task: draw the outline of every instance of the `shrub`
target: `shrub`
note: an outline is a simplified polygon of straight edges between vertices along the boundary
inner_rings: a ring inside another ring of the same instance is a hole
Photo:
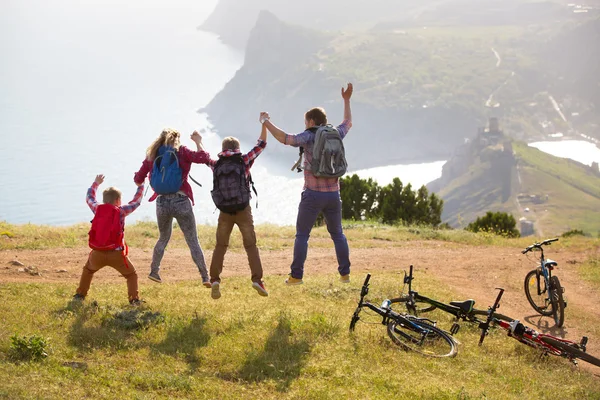
[[[19,336],[15,333],[11,338],[11,343],[10,347],[11,355],[14,359],[23,360],[40,360],[46,358],[48,355],[49,344],[47,339],[36,335],[29,336]]]
[[[585,236],[585,233],[581,230],[574,229],[563,233],[561,236],[561,237],[566,238],[576,236]]]
[[[464,229],[473,232],[488,232],[507,237],[520,237],[520,233],[516,228],[516,220],[512,215],[504,212],[492,212],[488,211],[485,216],[479,217]]]

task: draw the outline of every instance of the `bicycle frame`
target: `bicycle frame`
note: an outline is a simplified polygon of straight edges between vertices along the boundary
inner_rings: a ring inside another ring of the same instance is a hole
[[[546,338],[559,342],[569,346],[573,346],[580,349],[585,353],[586,349],[587,337],[583,337],[581,342],[579,343],[546,334],[540,333],[528,327],[516,320],[514,320],[510,323],[494,317],[495,310],[499,307],[500,300],[504,292],[503,288],[497,288],[499,293],[493,305],[489,308],[487,321],[479,324],[479,326],[482,331],[479,344],[481,346],[491,323],[507,331],[508,335],[516,340],[533,348],[542,350],[544,353],[567,358],[576,365],[577,359],[544,340]]]
[[[414,323],[410,320],[388,307],[383,308],[375,305],[367,301],[365,303],[364,298],[368,293],[369,289],[368,288],[371,275],[367,274],[365,281],[361,290],[361,295],[357,309],[355,312],[354,317],[358,317],[357,312],[364,307],[368,308],[382,316],[382,325],[388,325],[391,320],[393,320],[404,326],[408,327],[421,335],[421,345],[431,331],[424,328]],[[435,322],[425,318],[415,318],[416,320],[428,322],[435,326]],[[384,300],[385,304],[388,300]]]
[[[545,258],[544,254],[543,247],[540,246],[541,255],[540,258],[540,273],[543,277],[546,285],[546,290],[549,300],[551,297],[550,283],[551,275],[551,269],[545,265]],[[540,280],[538,275],[537,280],[537,287],[538,295],[542,295],[540,284]]]
[[[562,356],[563,352],[558,349],[543,341],[542,338],[547,337],[551,338],[569,345],[577,343],[568,340],[545,334],[536,331],[528,327],[517,321],[516,327],[513,333],[513,328],[510,323],[494,318],[492,319],[495,325],[500,327],[508,332],[508,336],[512,337],[522,343],[534,348],[541,349],[547,353],[558,356]]]
[[[451,304],[447,304],[419,294],[418,292],[412,290],[413,270],[413,265],[410,265],[408,277],[405,272],[404,283],[408,285],[408,298],[403,296],[398,298],[390,299],[391,303],[406,303],[409,312],[415,314],[416,312],[416,302],[422,302],[427,303],[445,312],[455,316],[457,321],[461,320],[469,322],[482,322],[482,320],[478,319],[475,313],[477,311],[482,315],[483,311],[476,310],[473,307],[476,301],[470,300],[462,303],[467,305],[469,309],[462,308]],[[458,329],[456,322],[450,332],[453,334],[457,333]],[[510,318],[503,316],[503,319],[510,320]]]

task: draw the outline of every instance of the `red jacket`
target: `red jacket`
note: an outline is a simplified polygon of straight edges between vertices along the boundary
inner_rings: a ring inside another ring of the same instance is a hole
[[[180,146],[178,153],[179,164],[182,170],[182,184],[179,190],[186,194],[194,205],[193,193],[192,189],[187,179],[191,168],[191,163],[206,164],[211,160],[209,153],[202,151],[193,151],[184,146]],[[153,162],[145,158],[138,172],[135,173],[134,180],[137,183],[142,183],[151,171],[153,166]],[[153,201],[158,197],[158,193],[154,193],[148,201]]]

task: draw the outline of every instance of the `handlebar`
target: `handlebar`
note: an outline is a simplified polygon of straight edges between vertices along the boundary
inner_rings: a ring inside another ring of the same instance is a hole
[[[490,324],[494,317],[494,313],[500,305],[500,300],[503,296],[504,290],[503,288],[496,288],[499,292],[497,297],[493,305],[489,308],[488,312],[488,316],[485,322],[480,324],[479,327],[482,331],[479,342],[480,347],[481,346],[488,332]]]
[[[371,275],[369,274],[367,274],[361,290],[361,303],[362,301],[362,300],[368,293],[369,279],[370,281]]]
[[[522,251],[522,254],[526,254],[527,252],[531,251],[535,248],[537,248],[541,249],[543,245],[550,245],[551,243],[559,240],[559,238],[552,238],[554,239],[549,239],[545,240],[540,243],[534,243],[533,245],[529,246]]]

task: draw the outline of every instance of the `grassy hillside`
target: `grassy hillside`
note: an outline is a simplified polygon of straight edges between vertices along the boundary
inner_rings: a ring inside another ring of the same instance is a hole
[[[504,172],[505,176],[499,176],[498,170],[489,162],[477,157],[467,171],[453,178],[450,182],[440,189],[438,194],[444,199],[445,205],[443,219],[455,226],[464,226],[487,211],[502,211],[512,213],[516,219],[524,217],[535,222],[536,230],[546,236],[557,235],[573,229],[577,229],[596,236],[600,231],[600,215],[596,212],[600,207],[600,177],[596,175],[587,167],[571,160],[555,157],[520,142],[513,142],[513,149],[516,163],[514,168]],[[503,179],[510,179],[511,183],[510,197],[504,196],[501,183]],[[530,196],[536,196],[541,200],[536,203]]]
[[[400,350],[391,343],[378,319],[364,312],[354,334],[348,333],[348,324],[359,295],[362,275],[355,272],[352,284],[342,285],[332,273],[311,273],[302,287],[285,287],[282,276],[270,274],[265,277],[271,296],[262,298],[249,288],[247,277],[226,277],[219,302],[209,299],[209,291],[199,287],[197,280],[157,284],[141,282],[146,305],[137,310],[125,306],[123,282],[96,281],[83,306],[69,303],[76,281],[24,283],[0,282],[0,398],[12,399],[117,398],[147,399],[168,398],[271,399],[388,398],[413,399],[519,399],[525,396],[538,399],[554,399],[559,392],[562,399],[596,399],[600,394],[600,380],[585,369],[574,369],[566,360],[539,357],[539,353],[506,337],[502,332],[493,330],[482,347],[477,347],[478,327],[464,324],[458,334],[459,352],[455,359],[433,360]],[[439,231],[423,228],[344,223],[352,249],[400,247],[410,252],[412,241],[434,239],[428,246],[440,249],[440,240],[450,241],[441,250],[455,248],[480,253],[499,245],[504,255],[530,244],[531,239],[506,239],[487,234],[475,234],[463,231]],[[86,248],[87,224],[58,228],[0,223],[0,252],[13,256],[39,253],[37,249]],[[369,299],[376,303],[401,292],[402,274],[373,267]],[[441,299],[459,298],[442,274],[434,268],[416,270],[419,292]],[[293,227],[258,226],[257,231],[261,253],[268,254],[270,249],[285,249],[293,245]],[[45,337],[48,357],[41,361],[20,360],[10,341],[13,335]],[[568,327],[583,327],[594,344],[600,332],[600,322],[595,312],[571,302],[568,309]],[[598,239],[575,237],[559,241],[552,249],[568,260],[576,254],[591,254],[598,246]],[[129,243],[141,249],[150,250],[156,241],[157,226],[149,221],[129,226],[127,233]],[[597,256],[572,269],[593,285],[598,286]],[[311,238],[311,248],[332,245],[324,228],[317,228]],[[214,227],[199,226],[199,235],[204,247],[210,251]],[[169,248],[185,247],[185,240],[176,229]],[[452,321],[441,313],[430,315],[446,330]],[[231,244],[231,252],[244,253],[237,230]],[[385,252],[373,265],[390,264]],[[496,275],[514,274],[508,270],[496,269]],[[566,279],[567,263],[560,273]],[[572,339],[576,336],[571,328],[567,336]]]
[[[600,178],[581,164],[570,160],[551,156],[537,149],[528,146],[523,143],[516,143],[514,149],[519,161],[519,170],[522,182],[521,191],[529,194],[548,195],[548,201],[538,205],[534,204],[522,205],[530,208],[538,217],[539,225],[544,231],[559,233],[573,229],[579,229],[594,235],[600,234],[600,214],[596,211],[600,209]]]
[[[119,398],[322,399],[335,398],[468,399],[473,398],[518,399],[524,396],[539,399],[553,399],[558,392],[563,399],[597,399],[600,395],[600,383],[591,373],[573,369],[566,361],[552,358],[540,361],[538,353],[494,331],[482,347],[477,347],[478,329],[464,324],[458,337],[461,342],[458,356],[454,359],[440,360],[427,359],[395,348],[376,318],[365,315],[353,335],[346,330],[359,294],[359,284],[341,287],[332,276],[315,276],[302,288],[285,288],[279,278],[266,278],[273,295],[266,299],[244,290],[246,278],[228,279],[226,295],[217,302],[210,300],[207,293],[192,283],[156,285],[144,290],[149,306],[133,311],[119,307],[123,287],[116,284],[94,285],[94,295],[82,306],[69,305],[71,287],[58,284],[4,284],[0,286],[0,380],[0,398],[43,398],[47,399],[86,398],[110,399]],[[39,362],[19,362],[10,358],[9,337],[14,334],[25,335],[37,334],[48,339],[49,353],[47,360]],[[375,273],[370,298],[376,302],[398,291],[401,284],[398,274]],[[420,275],[419,290],[446,299],[452,293],[432,276]],[[448,328],[450,321],[440,316],[439,323]]]

